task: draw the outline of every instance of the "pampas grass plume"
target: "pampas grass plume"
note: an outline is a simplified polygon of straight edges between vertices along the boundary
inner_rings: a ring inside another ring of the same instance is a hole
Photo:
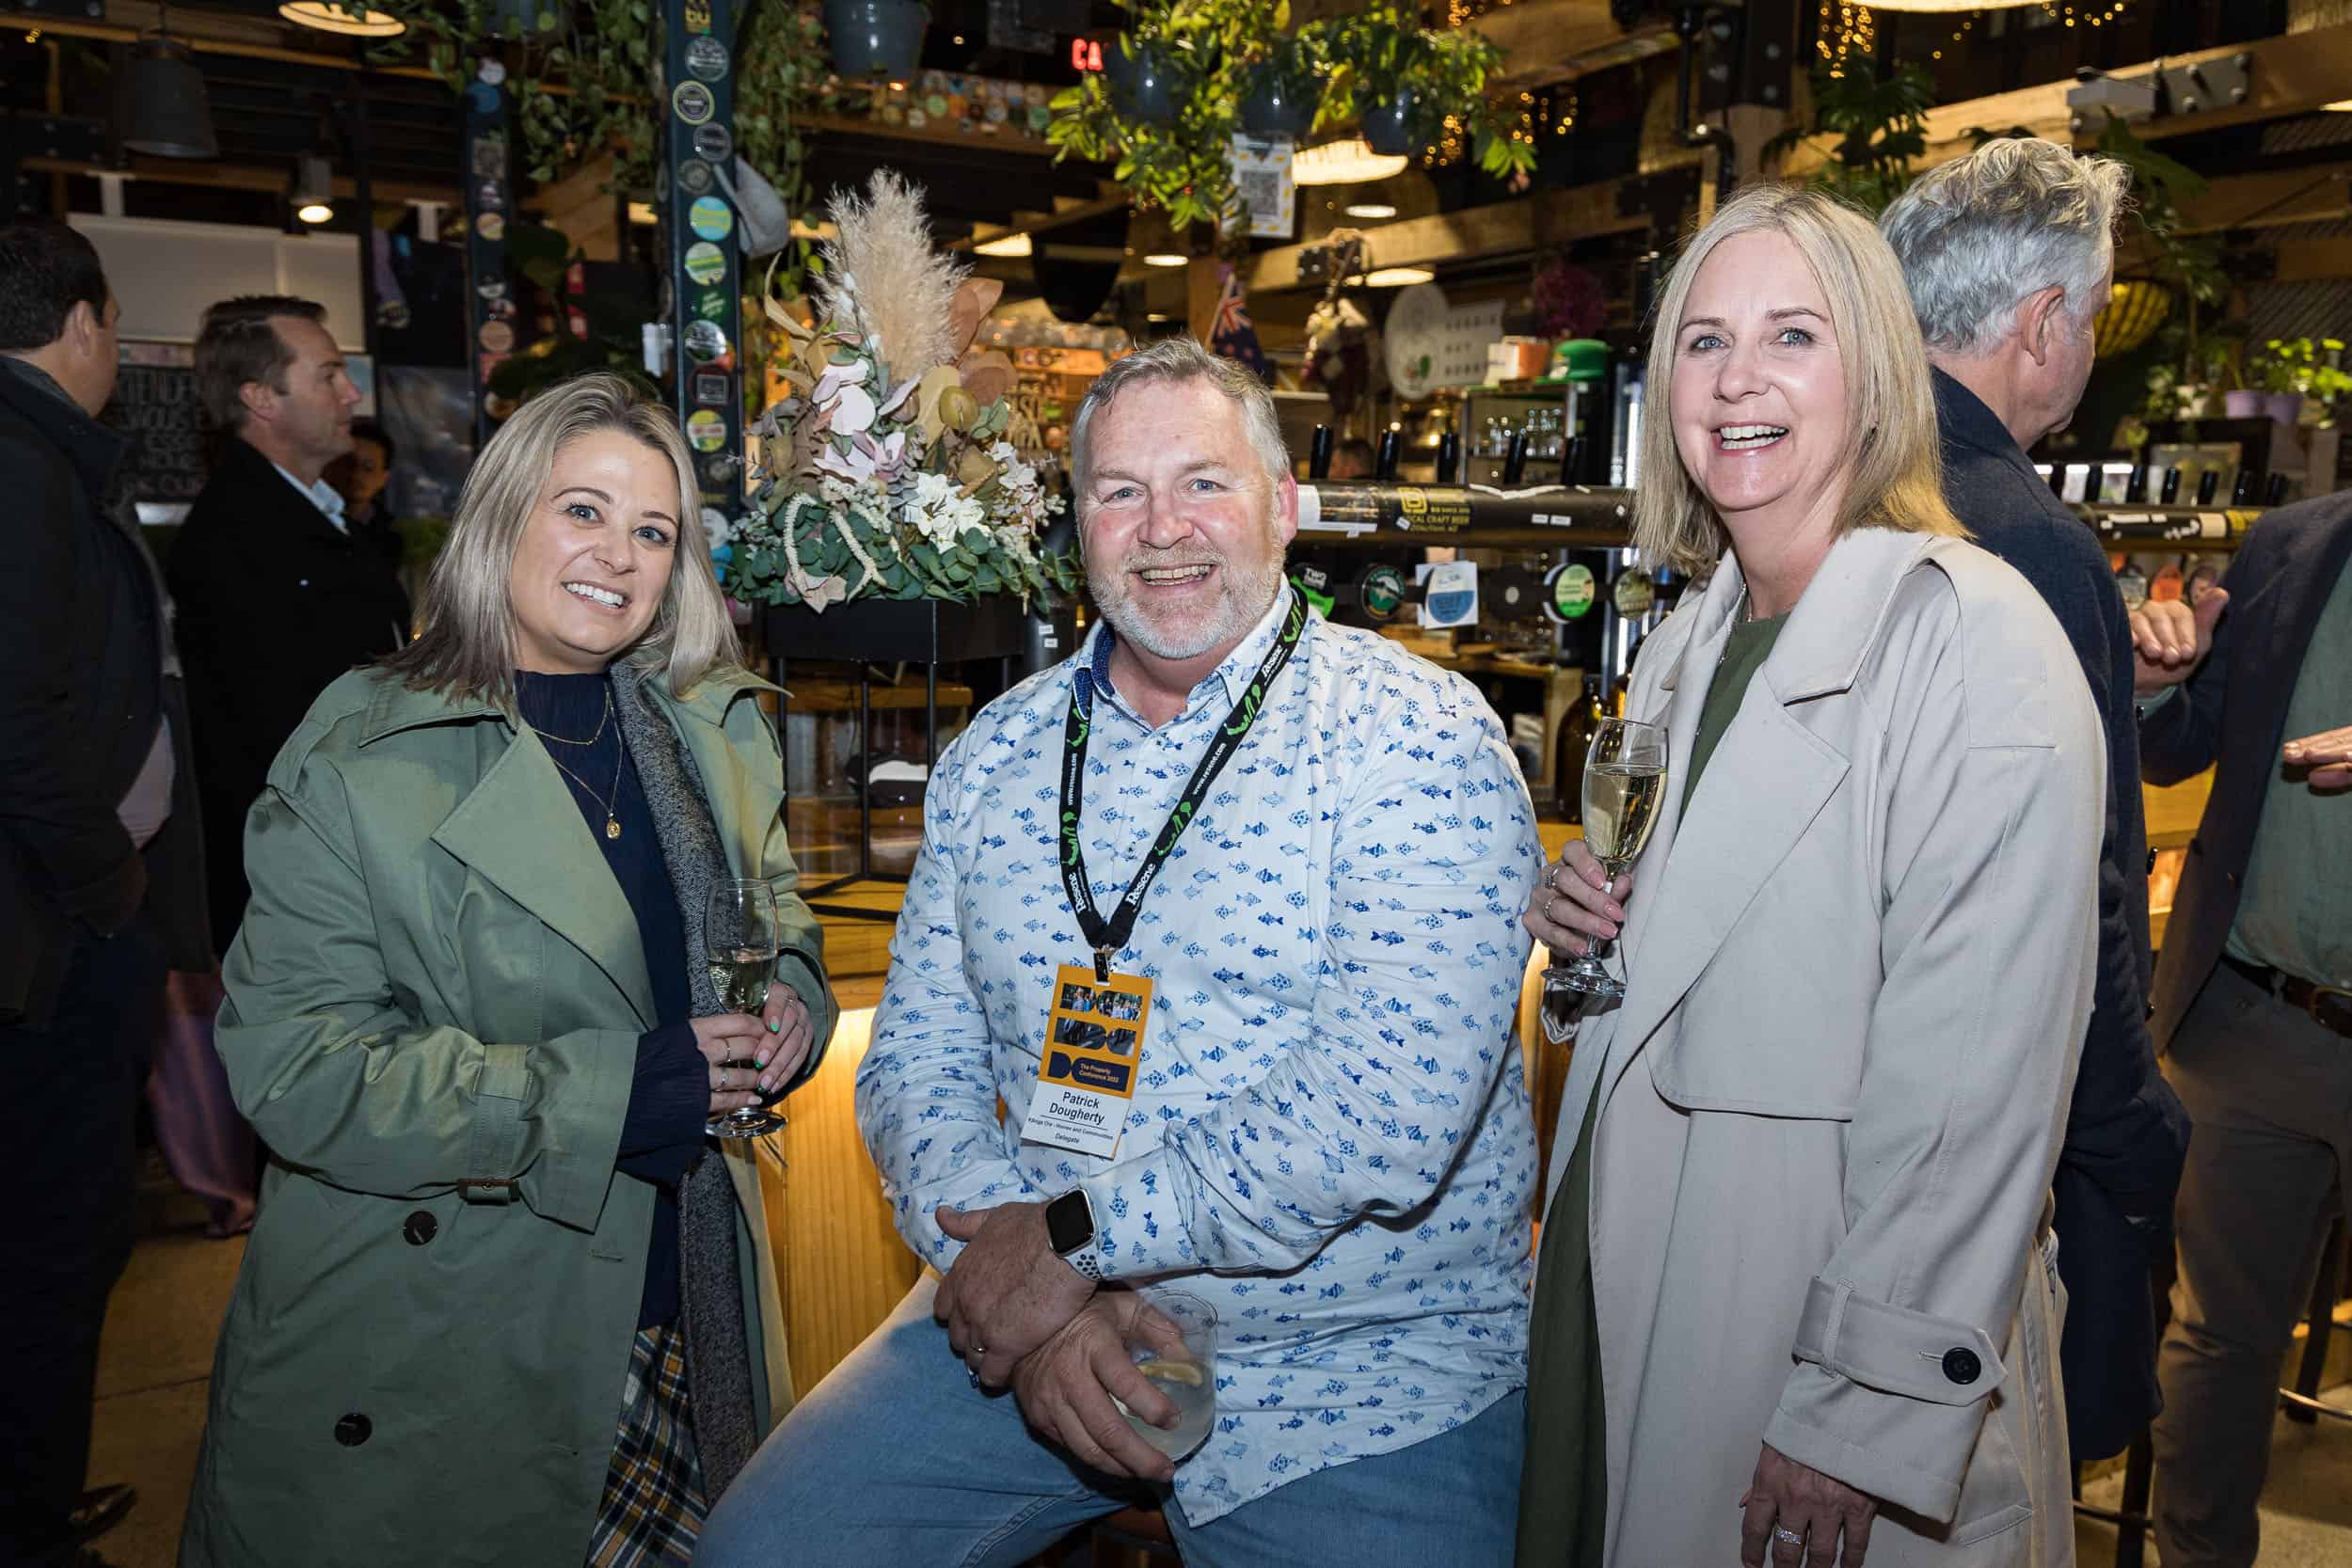
[[[828,269],[817,289],[829,312],[876,341],[893,388],[957,357],[953,321],[955,293],[969,273],[968,264],[942,254],[933,246],[920,189],[889,169],[877,169],[871,177],[865,196],[844,190],[834,197],[830,210],[838,233],[831,244]]]

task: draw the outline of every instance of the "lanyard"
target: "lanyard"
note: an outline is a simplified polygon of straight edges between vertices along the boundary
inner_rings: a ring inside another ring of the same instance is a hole
[[[1306,606],[1295,586],[1288,589],[1286,611],[1278,635],[1225,722],[1218,728],[1170,816],[1143,860],[1108,921],[1104,920],[1090,894],[1079,840],[1083,775],[1090,720],[1079,698],[1080,680],[1073,677],[1065,728],[1065,755],[1061,787],[1061,875],[1072,908],[1086,939],[1094,951],[1097,980],[1108,979],[1110,958],[1128,943],[1142,900],[1214,782],[1256,722],[1267,690],[1295,650],[1306,626]]]

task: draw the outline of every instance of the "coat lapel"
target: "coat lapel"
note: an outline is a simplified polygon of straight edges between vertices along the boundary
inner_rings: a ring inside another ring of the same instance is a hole
[[[773,768],[747,766],[747,758],[773,754],[765,748],[735,745],[730,739],[727,725],[766,722],[756,711],[756,691],[768,684],[752,678],[730,686],[707,682],[684,702],[671,697],[660,681],[650,686],[683,742],[706,790],[711,815],[736,878],[757,878],[769,873],[760,863],[769,831],[784,802],[786,794],[780,760]],[[739,703],[747,711],[735,711]]]
[[[525,729],[516,736],[434,834],[433,840],[596,962],[627,998],[646,1028],[655,1025],[655,1004],[636,919],[564,782],[536,736]]]
[[[1736,561],[1726,555],[1703,601],[1692,638],[1661,683],[1668,690],[1669,790],[1660,827],[1642,863],[1649,883],[1629,897],[1624,943],[1629,985],[1613,1037],[1613,1064],[1600,1089],[1605,1096],[1703,972],[1759,890],[1802,838],[1849,771],[1850,761],[1793,717],[1790,706],[1847,689],[1878,637],[1899,582],[1937,542],[1923,536],[1863,528],[1835,545],[1726,728],[1683,821],[1683,768],[1692,753],[1699,720],[1742,587]]]

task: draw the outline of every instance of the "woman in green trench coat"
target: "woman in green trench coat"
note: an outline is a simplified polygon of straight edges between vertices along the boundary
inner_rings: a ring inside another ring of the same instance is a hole
[[[801,899],[782,820],[781,757],[712,579],[689,452],[669,417],[612,376],[587,376],[542,393],[511,419],[476,463],[428,594],[424,634],[389,667],[353,673],[327,688],[279,755],[246,829],[251,906],[227,962],[218,1042],[240,1104],[275,1154],[216,1358],[205,1443],[181,1554],[188,1568],[479,1563],[518,1568],[685,1562],[704,1511],[792,1400],[754,1144],[705,1138],[706,1117],[782,1094],[812,1072],[834,1021],[817,927]],[[761,1017],[720,1006],[700,943],[704,891],[731,879],[767,879],[780,904],[782,949]]]

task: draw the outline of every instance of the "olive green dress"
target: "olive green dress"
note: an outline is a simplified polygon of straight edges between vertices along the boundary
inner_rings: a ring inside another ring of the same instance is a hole
[[[1543,1226],[1531,1325],[1525,1451],[1516,1559],[1518,1568],[1600,1568],[1605,1560],[1607,1483],[1604,1413],[1597,1329],[1592,1289],[1589,1219],[1592,1193],[1590,1144],[1601,1098],[1597,1086],[1588,1104],[1557,1195]],[[1705,700],[1692,756],[1682,769],[1685,812],[1698,780],[1788,618],[1781,616],[1735,626]]]

